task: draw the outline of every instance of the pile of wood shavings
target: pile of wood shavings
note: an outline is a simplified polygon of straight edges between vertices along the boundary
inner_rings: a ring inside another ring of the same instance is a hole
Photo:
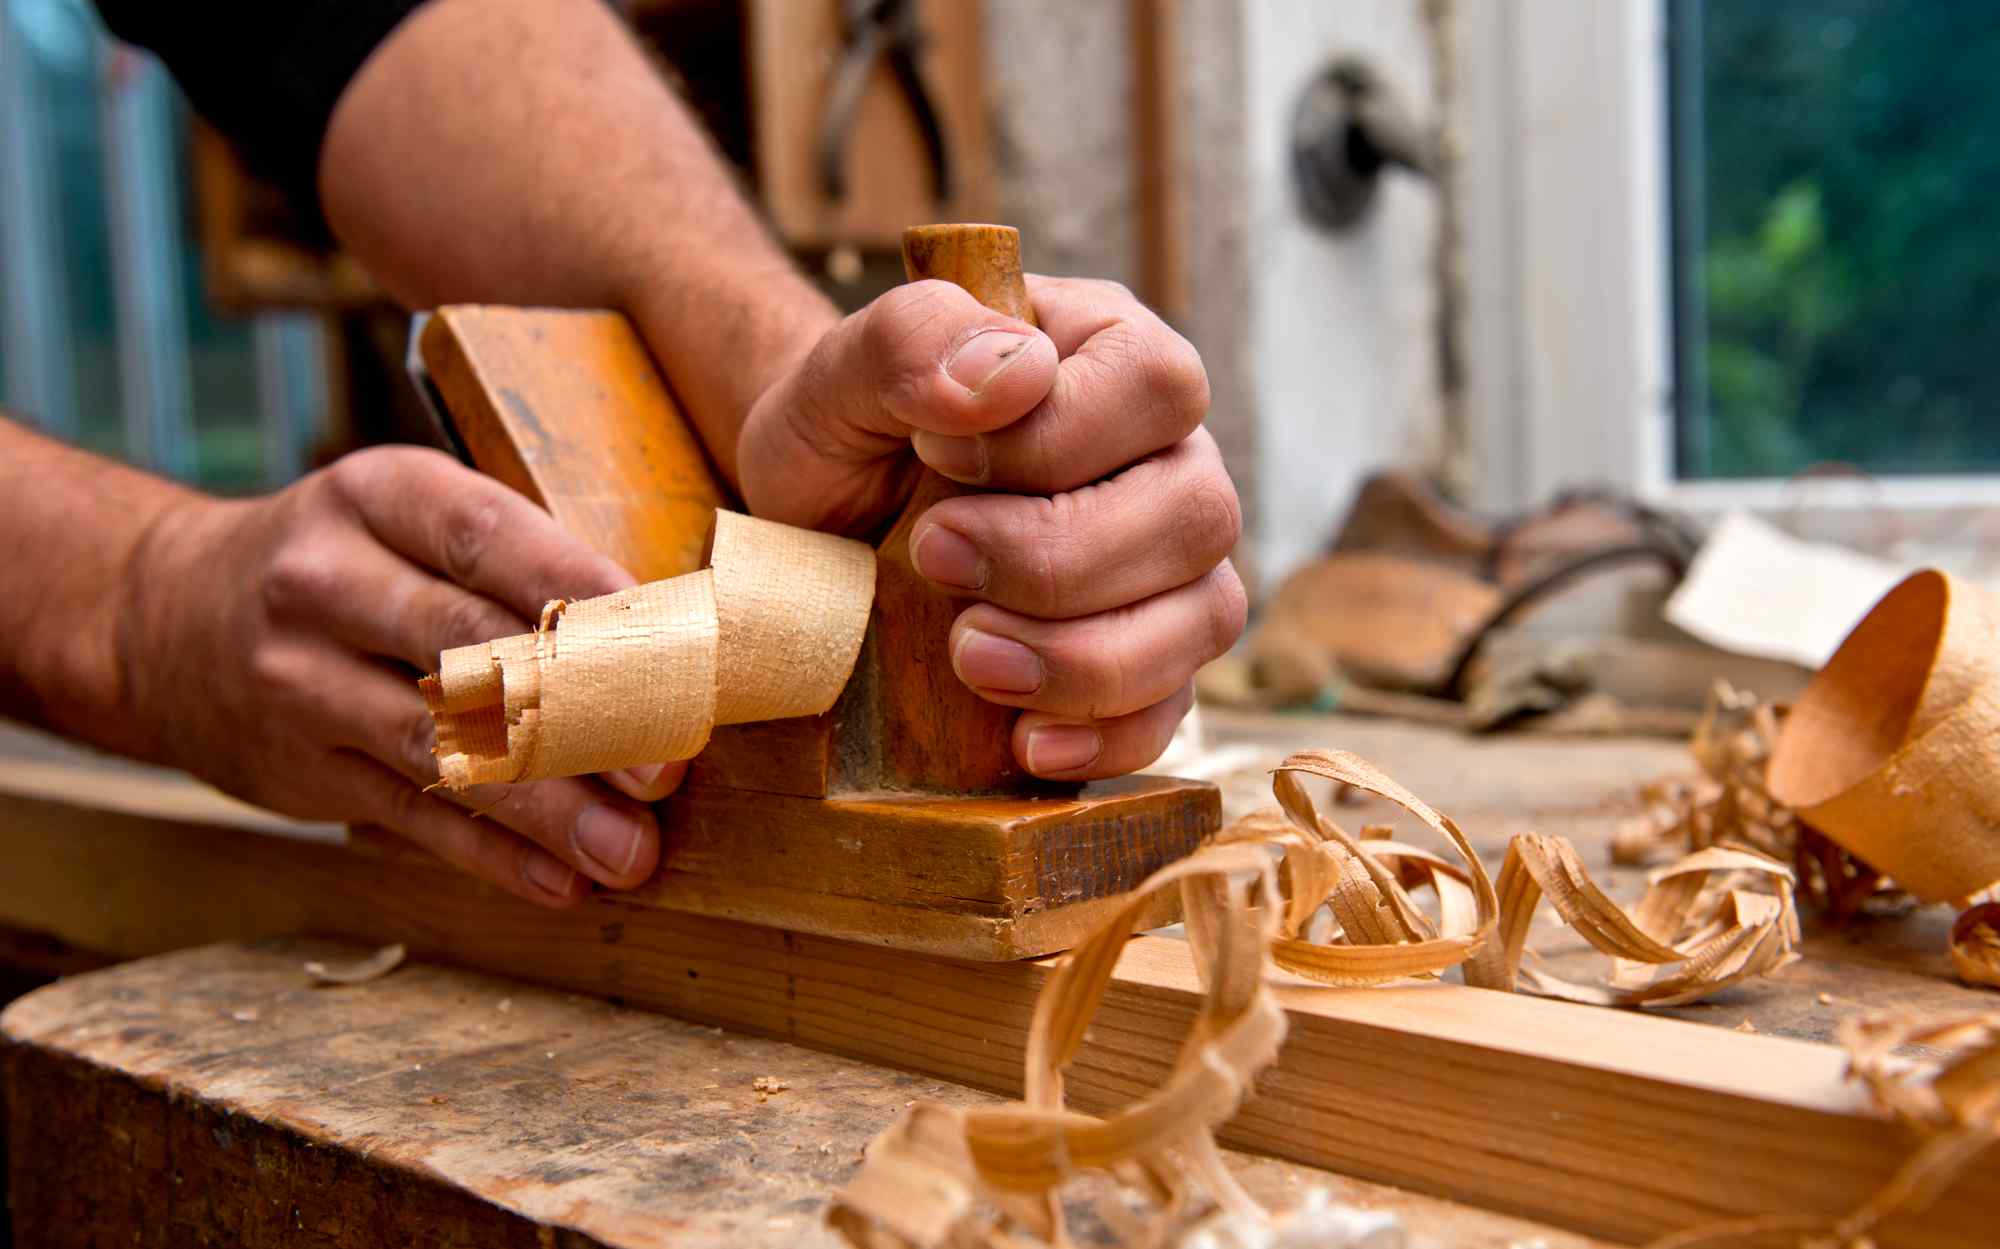
[[[1860,913],[1892,913],[1910,909],[1916,902],[1886,876],[1803,821],[1768,792],[1764,773],[1785,714],[1784,705],[1766,702],[1718,680],[1689,748],[1701,770],[1695,776],[1664,778],[1642,787],[1643,814],[1620,823],[1613,840],[1613,862],[1633,866],[1715,847],[1746,849],[1793,864],[1795,886],[1807,902],[1834,924],[1844,924]],[[1950,929],[1949,952],[1954,971],[1967,984],[2000,987],[2000,902],[1975,900]]]
[[[1214,1138],[1215,1127],[1233,1115],[1258,1074],[1276,1058],[1288,1022],[1266,982],[1267,963],[1328,986],[1365,986],[1462,967],[1466,984],[1497,989],[1517,987],[1622,1005],[1684,1002],[1784,964],[1798,935],[1787,866],[1745,850],[1710,849],[1660,873],[1643,901],[1628,914],[1598,891],[1563,838],[1525,836],[1512,844],[1498,891],[1458,826],[1373,766],[1345,752],[1307,751],[1286,758],[1273,778],[1280,809],[1246,816],[1127,895],[1122,909],[1056,966],[1038,999],[1026,1049],[1025,1098],[1016,1104],[968,1109],[916,1102],[868,1149],[866,1164],[829,1211],[830,1224],[863,1249],[935,1249],[1068,1244],[1062,1198],[1087,1186],[1098,1217],[1127,1245],[1169,1244],[1210,1209],[1253,1225],[1271,1218],[1232,1178]],[[1102,1120],[1064,1106],[1063,1073],[1080,1050],[1120,955],[1153,894],[1170,886],[1181,893],[1191,956],[1208,997],[1163,1084]],[[1594,946],[1618,961],[1604,986],[1577,986],[1521,970],[1528,928],[1542,895]],[[1450,845],[1450,857],[1391,839],[1375,828],[1357,838],[1320,813],[1305,789],[1304,778],[1320,778],[1396,802]],[[1418,907],[1411,890],[1432,891],[1435,912]]]

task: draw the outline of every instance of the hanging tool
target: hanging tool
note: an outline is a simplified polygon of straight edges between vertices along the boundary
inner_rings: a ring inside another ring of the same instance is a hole
[[[885,61],[920,131],[930,169],[934,199],[941,204],[952,195],[952,173],[939,116],[918,64],[926,42],[916,0],[842,0],[843,50],[831,80],[819,126],[816,149],[820,177],[827,197],[836,202],[846,198],[845,157],[860,103],[878,64]]]

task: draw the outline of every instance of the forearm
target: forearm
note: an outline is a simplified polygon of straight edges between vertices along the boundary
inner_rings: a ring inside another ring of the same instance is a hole
[[[319,184],[327,214],[337,233],[399,300],[418,308],[456,300],[613,307],[632,315],[722,471],[734,485],[737,432],[755,397],[792,366],[836,319],[836,313],[768,237],[700,128],[616,18],[596,0],[431,0],[379,46],[340,98],[322,149]]]
[[[131,711],[127,675],[121,662],[125,591],[154,531],[170,513],[201,497],[183,487],[58,443],[0,419],[0,530],[8,534],[9,556],[0,569],[0,713],[125,753],[152,757],[144,728]]]

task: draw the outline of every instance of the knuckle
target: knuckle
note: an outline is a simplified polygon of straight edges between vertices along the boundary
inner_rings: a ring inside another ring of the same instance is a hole
[[[1182,350],[1175,353],[1177,362],[1173,367],[1173,384],[1179,407],[1190,429],[1206,420],[1212,400],[1212,392],[1205,366],[1197,350],[1182,339]]]
[[[1206,416],[1211,400],[1211,391],[1204,365],[1198,351],[1185,338],[1165,330],[1166,341],[1148,354],[1147,375],[1150,390],[1158,404],[1158,410],[1172,414],[1178,428],[1184,432],[1198,425]]]
[[[1073,492],[1066,492],[1051,496],[1030,498],[1029,506],[1016,514],[1012,523],[1001,527],[1000,547],[1010,553],[1010,561],[1022,570],[1019,590],[1024,610],[1046,619],[1063,620],[1074,614],[1075,587],[1071,583],[1080,565],[1073,535],[1088,532],[1088,528],[1079,524],[1083,508]]]
[[[1237,642],[1247,624],[1248,600],[1244,586],[1231,565],[1224,561],[1206,579],[1208,636],[1206,649],[1201,658],[1205,661],[1225,653]]]
[[[1186,489],[1174,509],[1183,560],[1189,569],[1205,571],[1214,567],[1234,549],[1241,536],[1242,519],[1240,502],[1234,489],[1225,476],[1218,481],[1205,474]]]
[[[1096,665],[1087,714],[1094,719],[1113,719],[1134,710],[1135,695],[1144,688],[1153,667],[1138,649],[1129,645],[1121,646],[1108,640],[1105,645],[1095,649],[1107,658]]]
[[[906,367],[917,370],[936,366],[936,360],[924,359],[918,349],[927,338],[948,324],[955,303],[962,297],[956,288],[942,282],[918,282],[899,287],[878,298],[861,314],[859,347],[869,361],[890,372]]]
[[[292,542],[273,558],[259,586],[260,595],[267,610],[275,616],[287,616],[316,611],[339,596],[341,577],[338,562],[321,542],[307,540]]]
[[[394,465],[396,448],[374,447],[351,452],[337,460],[318,475],[330,492],[342,502],[357,509],[363,508],[377,492],[383,476]]]
[[[445,573],[451,580],[463,584],[473,581],[488,557],[501,519],[501,510],[497,499],[483,491],[464,495],[448,506],[443,515],[440,548]]]
[[[421,807],[430,800],[420,788],[397,778],[396,782],[388,785],[383,796],[384,816],[383,822],[392,828],[405,831],[413,830],[420,822]]]
[[[434,749],[436,740],[434,723],[428,711],[420,706],[405,715],[397,731],[398,758],[402,759],[410,775],[424,777],[427,781],[435,778],[437,771]]]
[[[288,703],[305,685],[307,680],[300,657],[292,648],[265,639],[252,648],[248,660],[249,676],[255,690],[262,701]]]
[[[498,611],[492,604],[478,597],[467,595],[456,595],[444,606],[437,624],[437,635],[430,640],[441,650],[486,641],[512,631],[497,620]]]

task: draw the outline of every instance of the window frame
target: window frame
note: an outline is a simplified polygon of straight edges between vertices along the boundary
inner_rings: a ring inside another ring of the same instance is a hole
[[[2000,505],[2000,474],[1682,480],[1675,475],[1676,322],[1668,0],[1516,0],[1467,6],[1456,123],[1463,135],[1468,430],[1474,462],[1483,466],[1475,503],[1496,508],[1527,507],[1571,486],[1603,486],[1701,516],[1739,509],[1820,519],[1837,532],[1862,514],[1923,513]]]

